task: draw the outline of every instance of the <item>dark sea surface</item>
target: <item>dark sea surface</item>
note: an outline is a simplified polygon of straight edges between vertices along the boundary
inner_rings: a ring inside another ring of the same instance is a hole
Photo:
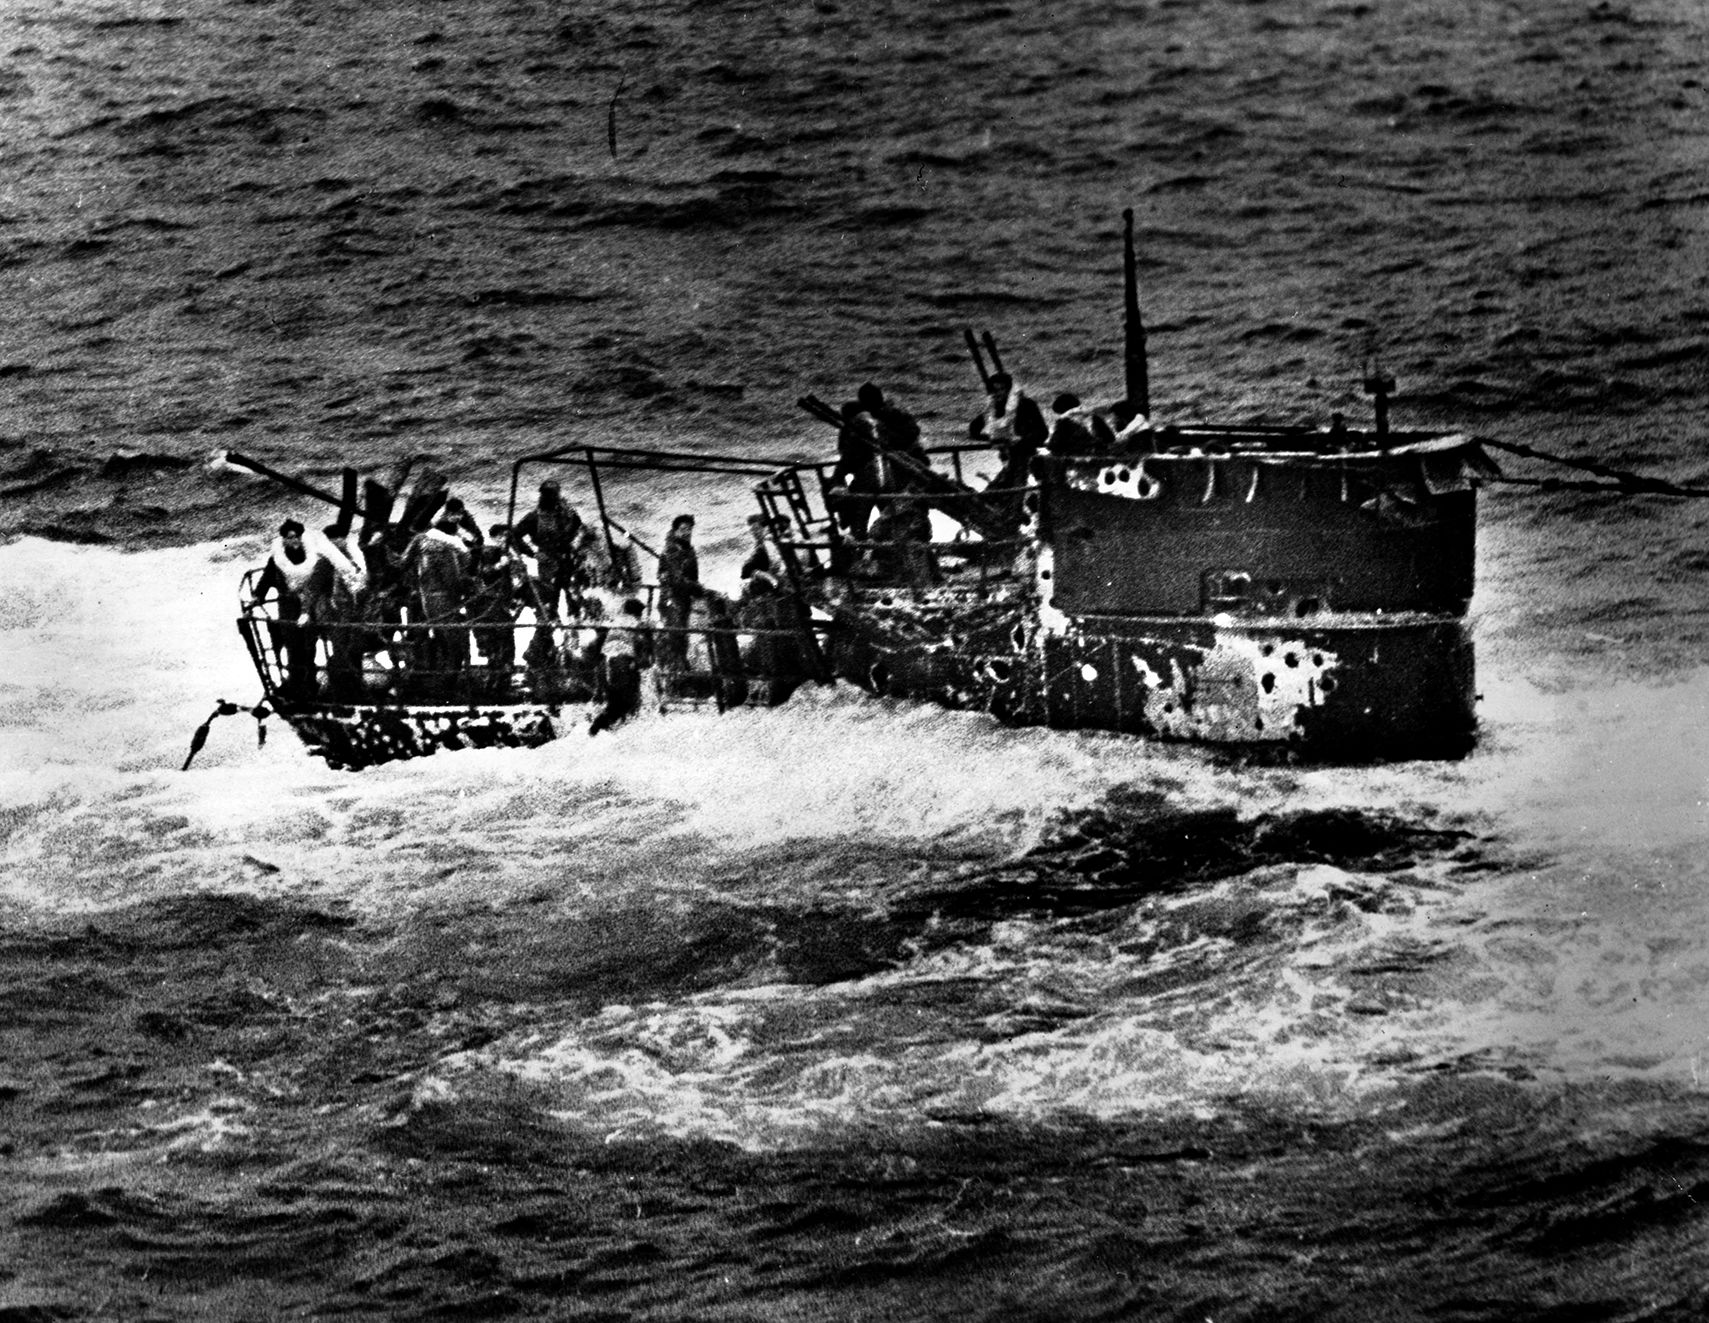
[[[0,15],[0,1322],[288,1318],[1479,1320],[1695,1319],[1709,1314],[1709,511],[1698,501],[1492,487],[1483,494],[1476,624],[1484,737],[1468,761],[1354,769],[1253,768],[1201,750],[1033,729],[825,688],[774,711],[639,719],[610,737],[329,772],[281,728],[223,719],[187,775],[186,741],[217,700],[259,697],[233,624],[237,579],[299,499],[220,459],[232,449],[325,485],[414,456],[444,468],[483,520],[501,517],[513,458],[583,440],[794,458],[828,445],[794,400],[878,381],[947,443],[979,404],[961,328],[988,328],[1034,394],[1120,395],[1120,210],[1134,208],[1159,420],[1365,421],[1367,359],[1395,373],[1399,425],[1461,430],[1708,487],[1709,9],[1683,2],[681,3],[13,0]],[[751,497],[682,480],[614,489],[616,513],[646,537],[693,509],[709,582],[733,587]]]

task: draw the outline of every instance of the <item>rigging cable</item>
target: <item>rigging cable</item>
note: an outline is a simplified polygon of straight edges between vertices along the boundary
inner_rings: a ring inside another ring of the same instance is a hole
[[[1503,477],[1492,481],[1534,486],[1545,489],[1576,490],[1606,490],[1629,494],[1651,494],[1681,497],[1709,497],[1709,489],[1682,486],[1663,479],[1654,478],[1590,461],[1572,459],[1519,444],[1477,436],[1476,442],[1483,447],[1588,472],[1613,481],[1598,484],[1576,483],[1559,479],[1524,479]]]

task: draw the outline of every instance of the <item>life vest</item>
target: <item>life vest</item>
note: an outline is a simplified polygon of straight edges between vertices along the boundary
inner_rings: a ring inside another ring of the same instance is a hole
[[[995,444],[1006,445],[1016,441],[1016,421],[1022,393],[1018,387],[1012,385],[1005,399],[1002,411],[996,411],[988,405],[985,415],[984,431],[987,438]]]
[[[304,559],[300,562],[293,562],[286,553],[282,537],[275,537],[270,554],[270,558],[290,593],[300,596],[308,585],[321,558],[317,550],[310,549],[305,540]]]
[[[1120,446],[1127,446],[1140,437],[1149,435],[1151,431],[1151,425],[1148,417],[1143,414],[1136,414],[1128,424],[1116,432],[1116,440]]]
[[[877,421],[869,412],[863,411],[844,418],[839,435],[839,457],[834,476],[853,492],[874,492],[884,488],[885,469],[879,444]]]
[[[454,600],[461,594],[468,561],[468,552],[463,540],[456,535],[431,527],[418,535],[412,550],[415,559],[416,587],[424,598],[430,595]]]
[[[360,597],[367,587],[368,577],[365,569],[334,539],[322,535],[314,539],[311,553],[323,556],[331,565],[340,586],[353,598]]]

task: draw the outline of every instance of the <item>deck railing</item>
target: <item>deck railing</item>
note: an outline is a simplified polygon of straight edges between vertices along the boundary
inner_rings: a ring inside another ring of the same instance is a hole
[[[791,464],[754,487],[761,505],[776,531],[773,537],[793,586],[799,591],[832,577],[853,590],[950,589],[984,596],[1016,585],[1024,576],[1018,560],[1033,539],[1019,535],[1004,539],[985,538],[964,530],[948,540],[881,539],[851,535],[830,512],[836,503],[831,479],[837,465],[829,461]],[[1012,500],[1018,510],[1033,492],[1030,486],[953,494],[906,491],[867,494],[877,511],[889,506],[924,503],[955,518],[955,503]],[[931,455],[948,459],[957,482],[963,482],[962,456],[967,452],[992,453],[988,445],[963,445],[933,448]],[[816,499],[807,494],[816,487]]]
[[[244,578],[238,625],[266,692],[285,703],[476,706],[600,701],[605,697],[603,654],[613,636],[624,636],[651,675],[660,702],[668,706],[708,704],[720,707],[777,702],[813,671],[802,655],[801,628],[704,623],[675,626],[649,620],[595,618],[424,621],[401,618],[342,620],[281,619],[277,599],[255,597],[257,571]]]

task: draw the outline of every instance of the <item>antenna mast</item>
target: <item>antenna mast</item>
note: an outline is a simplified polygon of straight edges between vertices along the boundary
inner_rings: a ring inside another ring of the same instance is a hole
[[[1137,271],[1134,247],[1134,225],[1132,208],[1123,210],[1124,228],[1124,280],[1125,390],[1127,402],[1142,415],[1151,416],[1146,338],[1140,312],[1137,287]]]

